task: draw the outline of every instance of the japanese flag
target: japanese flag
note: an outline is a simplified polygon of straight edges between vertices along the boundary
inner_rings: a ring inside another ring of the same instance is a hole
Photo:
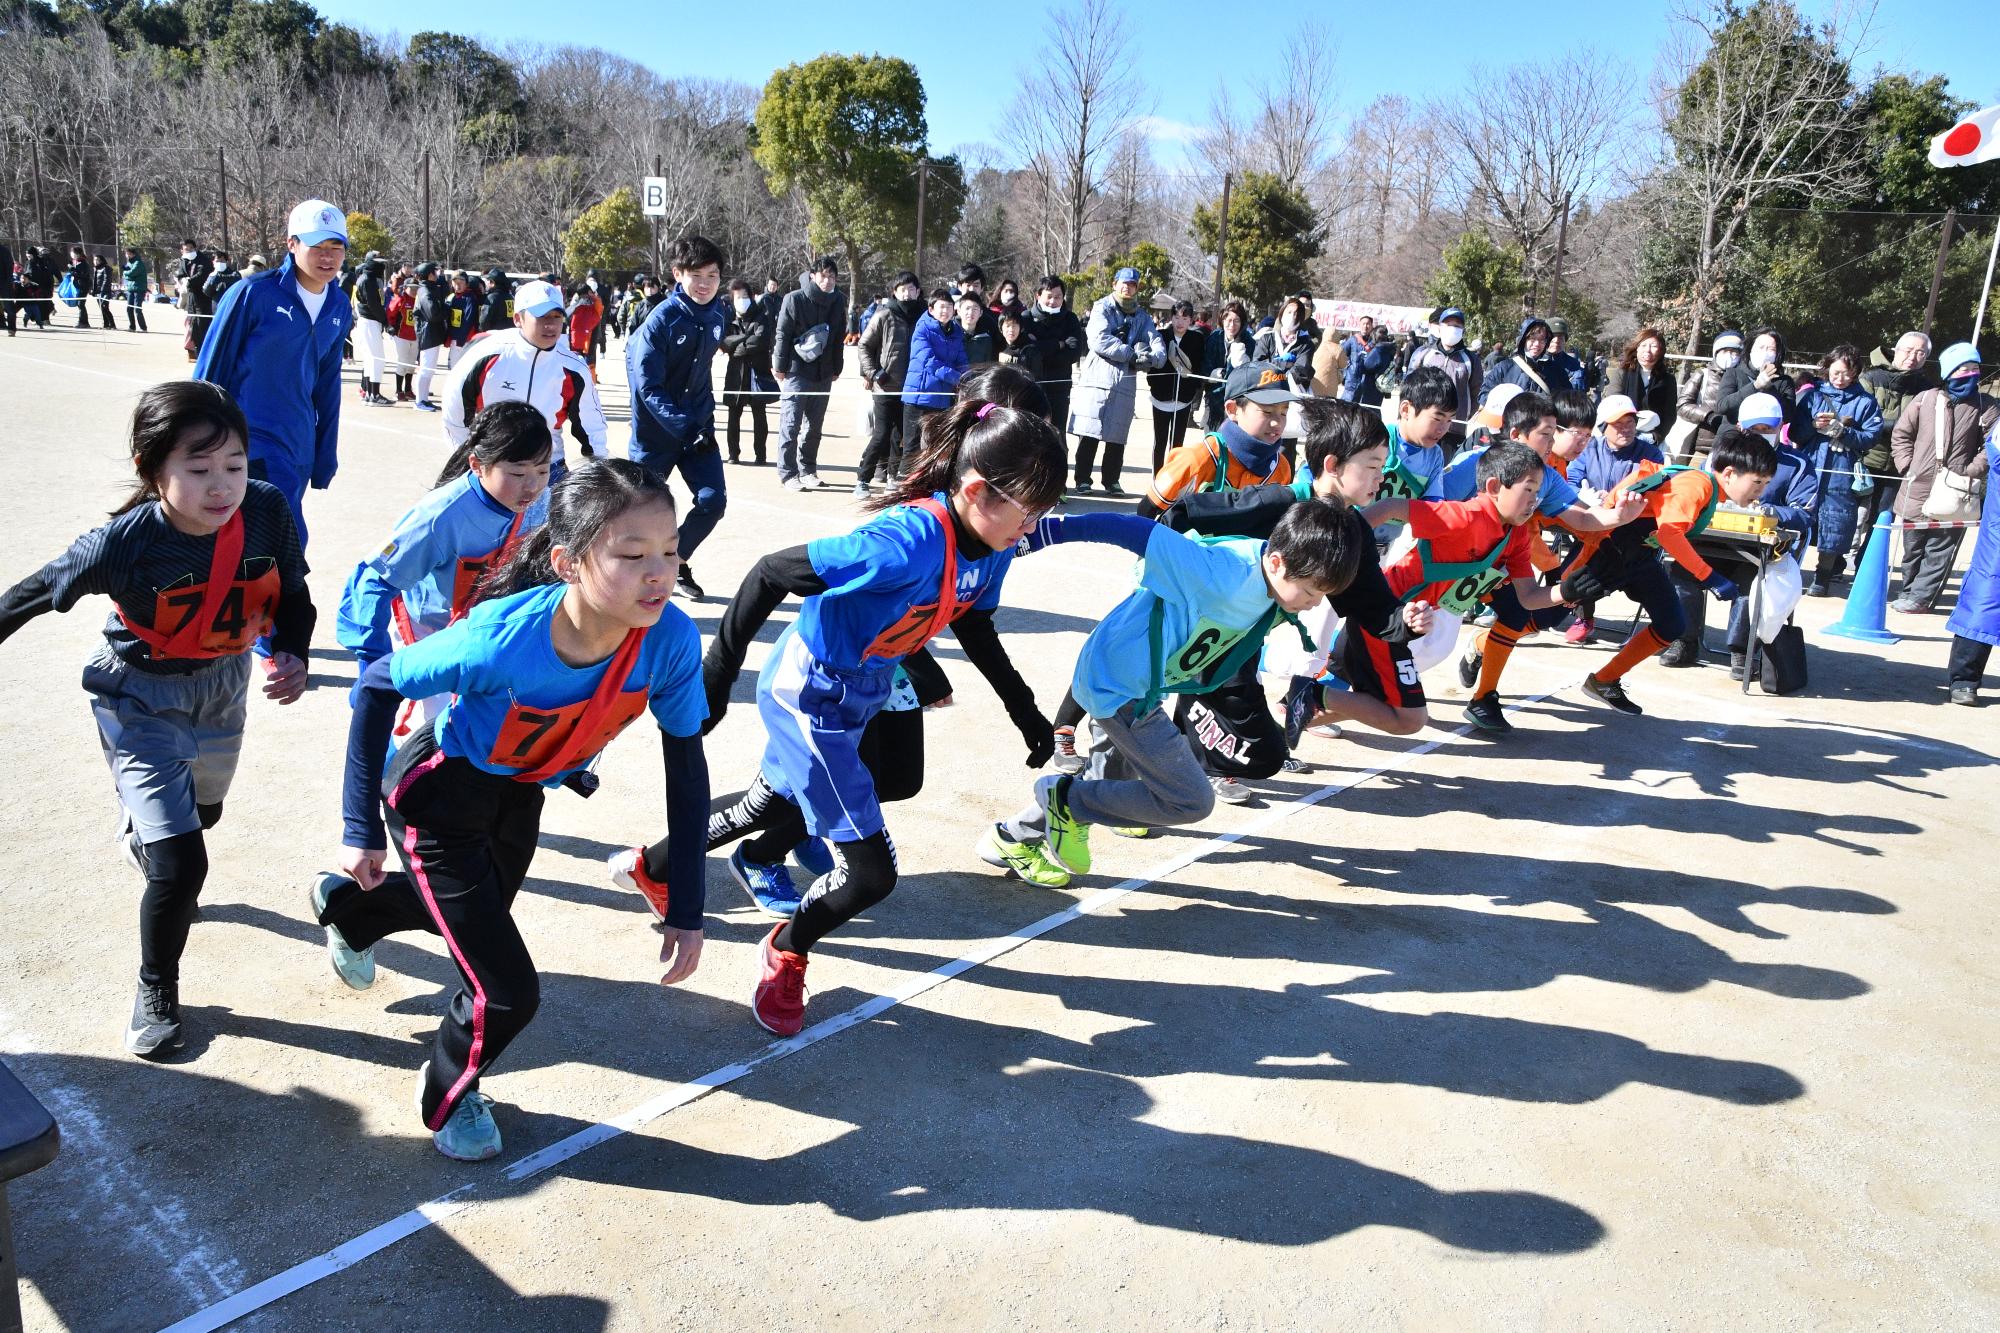
[[[1972,113],[1949,130],[1932,139],[1928,160],[1936,167],[1969,166],[2000,159],[2000,104]]]

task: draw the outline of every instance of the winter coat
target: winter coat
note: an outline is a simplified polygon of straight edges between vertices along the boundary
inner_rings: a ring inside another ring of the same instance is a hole
[[[626,342],[626,371],[632,399],[632,427],[627,458],[643,463],[653,456],[663,456],[668,464],[683,449],[712,436],[714,413],[712,362],[725,333],[724,304],[719,296],[704,304],[693,303],[679,285]]]
[[[122,271],[123,287],[129,298],[135,292],[143,302],[149,275],[149,269],[143,258],[134,258],[125,264]]]
[[[1905,372],[1884,364],[1879,364],[1862,373],[1861,380],[1880,406],[1885,429],[1874,445],[1863,456],[1863,463],[1879,475],[1900,474],[1901,470],[1893,458],[1892,437],[1895,425],[1910,402],[1926,390],[1937,387],[1937,381],[1921,369]]]
[[[1457,423],[1469,423],[1476,406],[1474,394],[1482,379],[1480,358],[1462,345],[1448,350],[1434,337],[1425,340],[1408,358],[1406,373],[1428,366],[1443,370],[1457,391],[1459,401],[1453,415]],[[1462,432],[1466,427],[1462,424],[1455,424],[1450,433]]]
[[[1758,502],[1772,508],[1780,526],[1792,532],[1800,545],[1810,539],[1814,528],[1819,492],[1818,469],[1811,453],[1782,444],[1777,447],[1777,467]],[[1740,426],[1726,423],[1715,435],[1718,444],[1742,433]]]
[[[1001,364],[1015,366],[1031,376],[1039,383],[1048,378],[1045,365],[1045,354],[1043,346],[1024,333],[1021,342],[1014,344],[1004,344],[996,349],[996,360]]]
[[[997,335],[985,331],[983,318],[964,338],[968,367],[994,363],[997,358],[997,348],[1000,341]]]
[[[1206,386],[1205,395],[1209,401],[1210,421],[1219,421],[1223,414],[1223,393],[1227,376],[1234,367],[1256,359],[1256,338],[1248,329],[1241,330],[1232,342],[1218,325],[1207,333],[1203,361],[1216,381]]]
[[[570,305],[567,312],[569,319],[568,337],[571,349],[585,355],[590,349],[603,318],[602,300],[590,288],[584,288]]]
[[[1174,404],[1191,405],[1198,400],[1205,386],[1205,380],[1190,377],[1206,375],[1206,337],[1199,331],[1191,328],[1178,339],[1179,352],[1187,367],[1184,371],[1174,364],[1171,326],[1162,335],[1169,352],[1167,364],[1148,375],[1149,392],[1155,404],[1165,410],[1174,411]]]
[[[1378,378],[1392,365],[1396,351],[1393,341],[1386,340],[1371,344],[1364,342],[1357,336],[1349,340],[1348,361],[1342,382],[1340,396],[1343,400],[1365,406],[1379,406],[1383,400]]]
[[[453,329],[450,286],[440,279],[420,283],[415,309],[416,339],[420,351],[448,345],[452,339]]]
[[[1777,398],[1788,418],[1796,403],[1798,389],[1792,377],[1780,368],[1761,389],[1756,384],[1757,373],[1745,359],[1724,373],[1718,391],[1715,410],[1727,420],[1734,421],[1744,399],[1755,393],[1767,393]]]
[[[513,327],[511,307],[513,291],[511,283],[503,276],[496,278],[489,274],[489,280],[486,290],[480,299],[477,322],[477,332],[490,332],[503,331]]]
[[[16,287],[13,256],[11,250],[4,243],[0,243],[0,298],[12,296]]]
[[[220,302],[229,289],[242,279],[243,274],[231,266],[223,265],[215,268],[203,283],[203,294],[210,310],[219,308]]]
[[[1530,359],[1525,348],[1528,332],[1535,327],[1548,328],[1545,321],[1532,317],[1522,321],[1513,351],[1507,358],[1496,360],[1489,365],[1481,381],[1480,396],[1482,402],[1500,384],[1513,384],[1525,391],[1531,391],[1548,396],[1567,387],[1562,375],[1548,358]],[[1669,413],[1662,413],[1662,420],[1668,419]]]
[[[1273,361],[1283,369],[1294,391],[1305,396],[1312,391],[1313,358],[1315,350],[1313,326],[1301,324],[1290,341],[1281,343],[1282,335],[1275,325],[1263,328],[1256,335],[1253,359]]]
[[[1678,412],[1677,378],[1664,359],[1655,366],[1649,386],[1639,368],[1608,367],[1604,394],[1623,394],[1632,399],[1639,411],[1653,411],[1658,417],[1663,426],[1675,420]]]
[[[377,260],[363,263],[353,286],[352,299],[356,319],[387,324],[388,320],[383,261]]]
[[[916,319],[924,313],[921,301],[910,302],[915,310],[907,310],[894,299],[879,304],[875,315],[868,323],[857,346],[861,373],[865,380],[871,381],[882,391],[900,394],[909,362],[911,333]]]
[[[1165,344],[1149,312],[1140,305],[1128,314],[1119,307],[1116,296],[1106,295],[1093,308],[1087,325],[1086,342],[1088,354],[1072,398],[1068,430],[1074,434],[1120,444],[1125,442],[1135,415],[1139,373],[1165,364],[1167,357]]]
[[[107,264],[99,263],[92,266],[90,292],[101,300],[110,300],[113,288],[113,272]]]
[[[1962,581],[1957,604],[1946,626],[1955,635],[2000,647],[2000,501],[1995,501],[1993,488],[1989,487],[1970,563]],[[2000,465],[2000,443],[1990,437],[1984,444],[1980,460],[1989,474]]]
[[[776,396],[778,386],[773,376],[771,363],[773,328],[772,319],[764,305],[753,299],[747,312],[734,318],[725,332],[720,346],[727,359],[724,375],[724,392],[751,395],[764,402]]]
[[[837,379],[844,365],[844,335],[847,295],[838,287],[823,293],[809,274],[801,278],[799,288],[785,295],[776,321],[773,365],[777,373],[821,384]],[[826,325],[825,345],[811,362],[801,360],[796,345],[813,327]]]
[[[963,336],[956,324],[942,325],[927,310],[918,320],[912,332],[908,365],[904,377],[901,398],[904,403],[926,409],[942,409],[950,406],[960,378],[968,365]]]
[[[1717,407],[1724,378],[1728,372],[1711,362],[1688,374],[1682,384],[1677,397],[1676,419],[1695,428],[1690,440],[1689,456],[1711,446],[1726,422],[1722,420]]]
[[[206,252],[198,251],[192,256],[183,256],[177,261],[176,276],[179,282],[179,307],[185,314],[206,315],[213,312],[213,307],[207,303],[203,290],[206,280],[213,270],[212,257]]]
[[[1075,365],[1083,356],[1085,331],[1081,322],[1066,306],[1054,312],[1044,311],[1038,304],[1027,312],[1024,331],[1041,349],[1044,380],[1066,382],[1072,378]],[[1046,390],[1067,389],[1064,383],[1044,385]]]
[[[1827,384],[1815,384],[1800,394],[1791,415],[1789,429],[1790,442],[1802,451],[1813,452],[1821,469],[1819,514],[1815,544],[1820,551],[1844,555],[1852,539],[1858,515],[1858,494],[1852,486],[1861,456],[1871,448],[1884,430],[1878,404],[1858,382],[1838,390]],[[1813,421],[1816,413],[1834,412],[1849,424],[1837,440],[1822,434]]]
[[[1942,388],[1931,388],[1906,404],[1890,436],[1894,463],[1904,477],[1894,505],[1898,518],[1919,520],[1934,483],[1938,461],[1935,443],[1937,413],[1945,411],[1945,465],[1954,471],[1971,476],[1986,475],[1987,459],[1981,442],[2000,420],[2000,402],[1982,392],[1975,403],[1955,403]]]
[[[1583,362],[1571,353],[1565,351],[1548,354],[1546,360],[1564,382],[1559,384],[1552,380],[1551,388],[1557,391],[1585,392],[1587,388],[1587,375]]]

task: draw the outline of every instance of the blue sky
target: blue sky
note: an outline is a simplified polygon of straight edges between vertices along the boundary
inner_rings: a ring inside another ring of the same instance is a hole
[[[668,75],[727,78],[761,86],[775,68],[828,51],[869,51],[909,58],[925,80],[933,148],[942,153],[970,143],[997,144],[999,112],[1035,52],[1044,8],[1040,3],[994,6],[950,1],[917,5],[819,0],[757,0],[750,4],[644,4],[621,0],[566,5],[545,0],[434,0],[414,8],[404,0],[334,0],[317,5],[329,17],[379,32],[454,31],[500,43],[525,41],[605,47]],[[1327,6],[1338,45],[1336,66],[1343,114],[1354,112],[1379,95],[1397,91],[1414,98],[1453,86],[1474,70],[1535,59],[1552,49],[1589,46],[1631,71],[1635,96],[1644,96],[1669,29],[1663,0],[1494,6],[1486,0],[1453,0],[1442,8],[1463,16],[1447,31],[1430,24],[1440,7],[1391,3]],[[1213,0],[1134,0],[1129,5],[1141,76],[1153,95],[1157,154],[1169,169],[1184,161],[1179,141],[1203,121],[1224,71],[1240,84],[1256,72],[1249,59],[1269,56],[1289,19],[1313,13],[1320,0],[1272,11],[1243,11]],[[1966,26],[1985,0],[1957,9],[1911,0],[1880,0],[1864,62],[1948,77],[1953,93],[1986,106],[2000,100],[2000,67],[1992,60],[1992,44]],[[1826,0],[1803,0],[1808,13],[1826,12]]]

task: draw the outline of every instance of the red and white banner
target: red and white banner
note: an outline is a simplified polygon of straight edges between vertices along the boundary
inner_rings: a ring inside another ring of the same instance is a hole
[[[1323,330],[1353,331],[1359,329],[1362,316],[1371,316],[1378,326],[1385,326],[1393,333],[1400,335],[1427,321],[1433,307],[1418,307],[1359,301],[1314,299],[1314,317]]]
[[[1932,140],[1928,158],[1932,165],[1941,168],[1975,165],[2000,159],[2000,104],[1972,113],[1950,129]]]

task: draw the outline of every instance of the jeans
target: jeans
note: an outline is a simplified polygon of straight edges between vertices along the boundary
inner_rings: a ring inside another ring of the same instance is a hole
[[[794,374],[782,382],[780,394],[779,460],[778,469],[780,482],[803,475],[816,475],[816,466],[831,380],[813,380]]]

